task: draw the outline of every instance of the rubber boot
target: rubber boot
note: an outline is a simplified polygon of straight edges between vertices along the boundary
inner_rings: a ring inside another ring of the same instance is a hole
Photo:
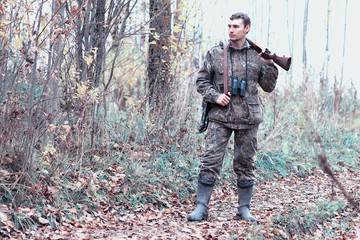
[[[236,214],[235,218],[247,221],[255,222],[256,220],[250,213],[249,209],[250,207],[250,203],[252,195],[253,187],[254,183],[252,182],[242,182],[238,181],[237,183],[238,191],[238,204],[239,204],[237,213]]]
[[[192,213],[188,215],[188,221],[198,221],[207,220],[208,216],[208,211],[209,209],[208,204],[215,184],[215,180],[200,176],[198,181],[197,192],[197,199],[196,208]]]

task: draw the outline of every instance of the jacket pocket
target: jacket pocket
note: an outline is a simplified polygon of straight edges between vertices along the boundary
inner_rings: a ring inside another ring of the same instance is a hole
[[[248,103],[249,111],[251,113],[260,113],[262,112],[261,105],[257,103]]]
[[[214,75],[211,80],[213,86],[219,93],[223,93],[223,70],[218,66],[216,66]]]
[[[254,99],[249,99],[247,103],[248,107],[249,116],[248,117],[249,124],[258,124],[262,122],[263,122],[263,113],[262,108],[260,102]]]

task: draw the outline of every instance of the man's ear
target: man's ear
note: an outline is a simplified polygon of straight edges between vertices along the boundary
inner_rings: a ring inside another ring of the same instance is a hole
[[[246,33],[247,34],[250,30],[250,25],[248,25],[245,27]]]

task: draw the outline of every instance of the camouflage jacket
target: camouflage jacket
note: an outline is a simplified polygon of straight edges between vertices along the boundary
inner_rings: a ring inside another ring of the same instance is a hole
[[[272,63],[266,63],[258,58],[258,54],[252,46],[246,41],[244,45],[241,49],[236,49],[231,46],[230,41],[228,44],[228,52],[232,50],[233,76],[240,80],[246,76],[246,53],[247,55],[247,87],[244,97],[237,96],[232,96],[229,104],[223,107],[215,103],[217,98],[224,92],[223,84],[223,47],[217,45],[211,48],[206,54],[203,65],[199,71],[196,83],[197,91],[203,96],[203,100],[208,103],[213,103],[213,106],[209,113],[209,120],[221,123],[230,128],[235,129],[247,129],[259,124],[263,121],[263,113],[260,99],[258,95],[258,84],[266,92],[272,92],[276,85],[278,74],[278,68]],[[232,77],[230,56],[230,52],[228,54],[228,81],[229,91],[231,90],[232,82]]]

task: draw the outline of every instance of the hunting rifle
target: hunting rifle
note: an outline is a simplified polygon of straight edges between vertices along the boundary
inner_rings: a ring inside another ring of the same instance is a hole
[[[287,71],[289,70],[291,63],[291,57],[284,57],[286,56],[280,57],[275,54],[271,54],[271,52],[266,48],[264,53],[262,53],[262,57],[265,59],[271,59],[282,68]],[[261,53],[262,51],[262,50],[257,44],[252,41],[248,39],[247,39],[250,45],[254,47],[254,48],[257,53]]]

